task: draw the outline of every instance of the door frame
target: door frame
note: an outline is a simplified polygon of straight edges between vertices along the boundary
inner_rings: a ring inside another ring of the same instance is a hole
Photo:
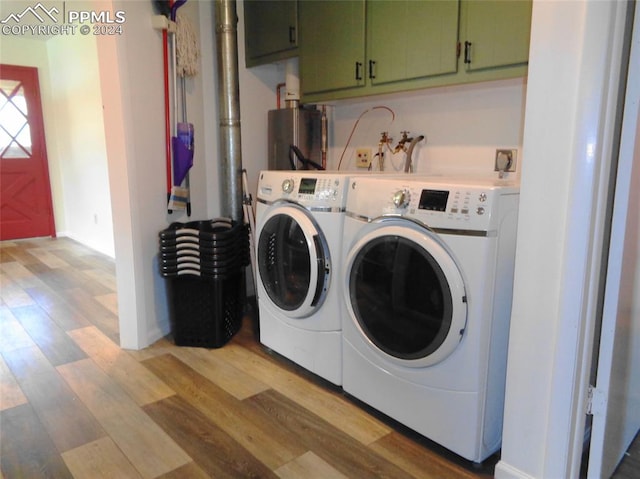
[[[612,187],[609,235],[602,292],[600,321],[596,326],[592,371],[597,371],[591,381],[592,389],[591,409],[592,419],[588,462],[586,470],[588,478],[607,477],[612,474],[635,436],[640,426],[640,416],[631,412],[635,410],[633,399],[638,390],[632,390],[620,388],[619,383],[637,374],[639,368],[629,355],[632,344],[637,344],[640,327],[640,318],[634,315],[633,305],[629,303],[633,290],[625,287],[625,280],[630,281],[629,274],[637,275],[639,262],[629,263],[626,255],[630,254],[632,261],[639,249],[628,251],[627,240],[638,233],[633,228],[638,226],[628,219],[633,213],[634,197],[640,165],[640,110],[638,106],[640,98],[640,67],[640,4],[635,5],[635,15],[628,13],[627,20],[634,18],[634,26],[628,25],[630,50],[626,78],[626,90],[619,91],[625,102],[620,107],[620,124],[616,134],[619,139],[617,162],[612,175],[615,179],[615,190]]]

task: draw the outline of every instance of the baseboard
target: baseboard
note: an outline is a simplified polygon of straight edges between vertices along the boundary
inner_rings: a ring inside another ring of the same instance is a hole
[[[110,258],[115,260],[115,252],[110,249],[105,248],[104,245],[98,244],[92,244],[83,239],[78,237],[72,233],[63,231],[56,232],[56,237],[66,237],[75,241],[93,250]]]
[[[496,465],[494,475],[494,479],[535,479],[534,477],[529,475],[505,462],[501,460]]]
[[[167,322],[167,324],[158,324],[148,332],[147,337],[148,345],[151,345],[166,336],[170,333],[170,326]]]

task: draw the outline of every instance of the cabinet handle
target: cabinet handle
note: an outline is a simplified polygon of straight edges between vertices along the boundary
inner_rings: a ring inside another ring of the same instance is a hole
[[[376,61],[370,60],[369,61],[369,78],[372,79],[376,79],[375,70]]]
[[[355,65],[355,80],[359,81],[363,79],[362,76],[362,68],[363,64],[360,62],[356,62]]]
[[[472,43],[467,41],[465,41],[464,59],[464,63],[466,64],[470,64],[471,62],[471,49]]]
[[[294,26],[290,26],[289,29],[289,41],[291,44],[295,44],[296,42],[296,27]]]

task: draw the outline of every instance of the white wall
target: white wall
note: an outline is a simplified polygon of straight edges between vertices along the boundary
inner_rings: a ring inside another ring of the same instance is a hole
[[[205,180],[204,188],[206,197],[206,217],[213,218],[220,216],[221,210],[220,177],[221,173],[220,166],[216,160],[218,156],[219,135],[218,120],[218,100],[215,88],[217,71],[215,61],[216,55],[213,1],[209,4],[200,2],[198,10],[199,20],[198,26],[200,34],[199,43],[202,62],[202,67],[198,76],[198,96],[189,97],[195,101],[199,101],[203,107],[202,130],[195,133],[203,154],[198,157],[206,169],[204,174]]]
[[[55,36],[46,42],[50,71],[52,98],[49,121],[55,121],[55,136],[56,150],[50,152],[57,165],[57,174],[61,187],[56,197],[63,208],[64,223],[57,227],[58,234],[65,235],[109,256],[115,256],[103,116],[102,99],[99,88],[100,80],[97,59],[95,37],[91,35],[83,36]]]
[[[469,175],[495,177],[494,166],[496,148],[518,148],[517,171],[512,176],[517,178],[522,164],[521,150],[526,88],[526,79],[521,78],[452,87],[437,88],[416,92],[390,95],[338,103],[332,108],[333,120],[331,127],[332,145],[328,166],[345,170],[355,170],[355,148],[368,147],[376,154],[381,132],[387,131],[394,140],[392,146],[397,145],[403,131],[409,131],[409,137],[424,135],[427,139],[417,144],[412,157],[416,173],[431,175]],[[395,155],[388,151],[385,155],[385,171],[402,171],[406,155],[400,152]],[[356,121],[362,115],[346,151],[345,146]],[[393,114],[388,111],[376,106],[385,106],[392,110]],[[378,168],[377,158],[373,163],[374,170]]]

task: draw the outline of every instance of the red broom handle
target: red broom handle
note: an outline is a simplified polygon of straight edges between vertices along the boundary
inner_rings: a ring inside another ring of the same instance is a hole
[[[166,165],[167,198],[170,197],[172,186],[171,146],[170,106],[169,87],[169,71],[168,48],[168,36],[166,28],[163,32],[163,51],[164,73],[164,91],[165,113],[165,143]]]

